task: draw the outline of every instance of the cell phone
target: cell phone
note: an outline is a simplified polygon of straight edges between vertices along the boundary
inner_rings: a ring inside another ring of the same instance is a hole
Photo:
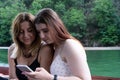
[[[16,65],[16,67],[22,71],[31,72],[33,72],[32,68],[31,70],[27,65]]]

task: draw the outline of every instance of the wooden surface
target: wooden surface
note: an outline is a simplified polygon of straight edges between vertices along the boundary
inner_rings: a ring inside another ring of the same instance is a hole
[[[120,80],[120,78],[116,78],[103,76],[92,76],[92,80]],[[9,68],[7,67],[0,66],[0,73],[5,74],[3,75],[8,75],[9,72],[8,71]]]
[[[6,67],[0,66],[0,73],[5,74],[3,75],[8,75],[8,69],[10,68]]]

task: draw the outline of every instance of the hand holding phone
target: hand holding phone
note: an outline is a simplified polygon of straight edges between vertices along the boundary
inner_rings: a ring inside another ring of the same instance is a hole
[[[32,68],[31,70],[27,65],[16,65],[16,67],[22,71],[31,72],[33,72]]]

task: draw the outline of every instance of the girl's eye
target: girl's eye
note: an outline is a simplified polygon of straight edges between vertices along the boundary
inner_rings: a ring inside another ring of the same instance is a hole
[[[27,31],[31,32],[34,30],[31,29]]]
[[[21,29],[20,33],[24,33],[23,29],[22,31]]]
[[[33,32],[33,29],[29,28],[31,29],[28,29],[28,32]]]
[[[49,32],[48,31],[47,29],[42,31],[45,33]]]

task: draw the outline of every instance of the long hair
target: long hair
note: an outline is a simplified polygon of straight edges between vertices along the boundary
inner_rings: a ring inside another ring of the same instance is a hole
[[[27,21],[32,28],[34,32],[35,39],[32,43],[29,51],[27,52],[29,53],[33,56],[37,53],[38,49],[39,48],[40,48],[41,41],[39,37],[38,36],[37,32],[35,28],[34,21],[35,17],[31,14],[26,12],[22,12],[18,14],[15,18],[12,23],[11,30],[12,37],[13,41],[15,44],[15,50],[14,48],[13,53],[11,57],[15,58],[21,56],[19,55],[23,54],[23,50],[24,46],[23,43],[21,43],[19,39],[18,38],[18,37],[20,33],[20,26],[21,28],[20,24],[25,21]]]
[[[49,30],[51,35],[53,35],[52,38],[54,41],[55,45],[57,45],[61,44],[61,42],[66,40],[67,39],[72,39],[70,38],[74,39],[75,39],[75,38],[71,36],[69,32],[67,30],[62,21],[59,17],[56,12],[49,8],[43,8],[45,9],[41,9],[36,16],[34,22],[35,24],[39,24],[42,23],[47,25],[45,26],[47,26]]]

